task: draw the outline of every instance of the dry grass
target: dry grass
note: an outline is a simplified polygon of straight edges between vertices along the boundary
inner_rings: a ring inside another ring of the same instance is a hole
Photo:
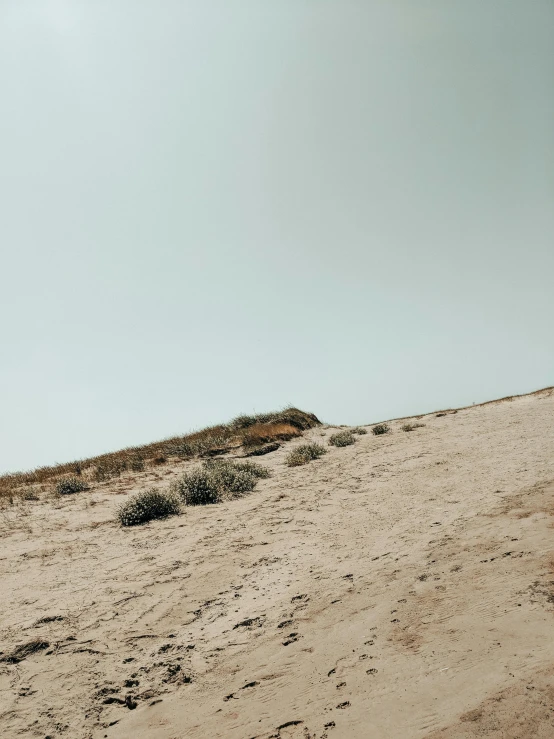
[[[316,416],[295,408],[288,408],[277,412],[248,416],[241,416],[226,424],[221,424],[188,434],[137,447],[132,447],[86,459],[57,465],[41,467],[31,471],[0,475],[0,503],[8,504],[28,493],[30,488],[36,493],[44,491],[64,477],[79,477],[88,482],[101,482],[119,476],[125,472],[139,472],[146,467],[161,465],[173,458],[188,459],[222,453],[241,446],[254,447],[262,443],[288,439],[301,435],[302,431],[321,424]]]
[[[302,431],[288,423],[265,423],[263,424],[255,424],[244,431],[242,438],[243,446],[248,447],[256,446],[270,442],[277,441],[285,441],[302,435]]]
[[[410,432],[418,428],[426,427],[425,426],[425,424],[419,423],[412,423],[414,424],[406,423],[408,424],[403,424],[401,428],[403,432]]]

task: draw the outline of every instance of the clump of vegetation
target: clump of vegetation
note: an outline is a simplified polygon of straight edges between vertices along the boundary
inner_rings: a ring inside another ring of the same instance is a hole
[[[286,458],[286,464],[291,467],[303,465],[308,463],[311,461],[319,458],[326,453],[326,449],[322,445],[315,443],[299,445],[289,453]]]
[[[252,491],[256,486],[258,479],[268,478],[271,474],[266,467],[252,462],[235,462],[231,460],[206,460],[201,468],[186,474],[173,484],[171,489],[181,497],[185,505],[205,505],[218,503],[224,500],[233,499]]]
[[[255,415],[251,416],[247,415],[243,415],[234,419],[229,425],[233,430],[244,429],[259,424],[288,424],[302,431],[312,428],[320,424],[318,418],[313,414],[305,412],[293,407],[289,407],[281,411]]]
[[[174,493],[161,491],[153,488],[134,495],[121,505],[117,511],[117,518],[122,526],[131,526],[143,524],[151,520],[160,519],[179,514],[181,509],[179,498]]]
[[[373,427],[371,432],[375,435],[381,435],[389,433],[391,430],[389,425],[385,423],[381,423],[383,424],[378,424]]]
[[[402,425],[401,429],[405,432],[411,432],[411,431],[425,426],[425,424],[419,423],[409,424],[411,423],[405,423],[407,424]]]
[[[357,427],[359,428],[352,429],[352,433],[355,434],[359,435],[363,435],[367,434],[367,430],[366,429],[362,427]]]
[[[343,431],[332,435],[329,439],[329,444],[333,446],[340,447],[344,447],[353,444],[356,440],[352,431]]]
[[[202,469],[198,469],[186,474],[178,481],[172,484],[172,489],[180,495],[185,505],[202,505],[215,504],[221,501],[220,490],[206,470]]]
[[[72,477],[59,480],[54,489],[57,495],[68,495],[88,490],[89,488],[85,481],[76,477]]]
[[[211,427],[192,433],[137,447],[133,447],[83,460],[73,461],[63,464],[38,468],[32,471],[0,475],[0,502],[9,501],[20,495],[21,489],[33,485],[53,484],[63,476],[85,476],[98,482],[107,481],[127,471],[140,473],[145,467],[163,464],[165,460],[214,456],[245,445],[247,450],[261,448],[262,444],[286,440],[320,424],[316,415],[292,407],[276,412],[239,417],[228,423]]]

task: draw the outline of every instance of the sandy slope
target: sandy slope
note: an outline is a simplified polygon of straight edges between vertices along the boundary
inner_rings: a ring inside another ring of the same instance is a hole
[[[50,499],[1,514],[0,650],[8,656],[14,647],[38,638],[51,644],[16,664],[0,663],[0,736],[142,739],[311,737],[440,738],[492,737],[517,739],[554,737],[554,397],[551,392],[420,419],[427,426],[406,434],[395,421],[390,436],[362,435],[354,446],[331,450],[323,459],[293,470],[283,465],[284,454],[295,442],[260,460],[274,471],[250,496],[232,503],[187,511],[183,516],[124,531],[113,523],[113,509],[123,496],[154,481],[162,486],[187,465],[139,475],[54,504]],[[334,430],[325,426],[306,435],[320,441]]]

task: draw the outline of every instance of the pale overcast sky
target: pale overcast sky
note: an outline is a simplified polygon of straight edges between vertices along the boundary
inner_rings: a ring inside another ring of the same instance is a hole
[[[250,412],[296,404],[333,423],[357,424],[530,391],[554,383],[554,2],[543,0],[0,0],[0,96],[1,400],[0,471],[26,469],[154,440]]]

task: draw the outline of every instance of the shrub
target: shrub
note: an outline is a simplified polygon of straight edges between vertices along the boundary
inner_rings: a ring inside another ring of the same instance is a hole
[[[372,431],[374,435],[382,435],[390,432],[390,428],[388,424],[384,423],[380,424],[378,424],[373,427]]]
[[[417,423],[412,424],[408,423],[406,423],[401,427],[403,432],[410,432],[415,429],[420,428],[425,426],[425,424]]]
[[[154,488],[138,493],[129,499],[118,508],[117,513],[118,520],[122,526],[128,526],[139,525],[155,519],[161,519],[180,513],[180,502],[178,497],[171,492],[165,492]]]
[[[249,461],[244,462],[239,462],[233,463],[235,468],[244,471],[253,476],[260,479],[265,479],[270,478],[271,474],[270,470],[266,467],[260,464]]]
[[[326,453],[326,449],[321,445],[316,443],[308,444],[301,445],[292,450],[287,456],[285,462],[290,467],[303,465],[313,460],[317,459]]]
[[[55,486],[55,492],[59,495],[66,495],[81,492],[89,489],[89,486],[82,480],[81,480],[76,477],[61,479]]]
[[[367,434],[367,430],[366,429],[362,427],[359,427],[352,430],[353,435],[354,434],[363,435]]]
[[[355,438],[352,431],[343,431],[332,435],[329,439],[329,444],[333,446],[339,447],[343,447],[351,445],[355,442]]]
[[[214,481],[205,469],[198,469],[185,474],[179,480],[172,484],[172,489],[180,495],[185,505],[201,505],[214,504],[221,501],[220,491]]]
[[[214,504],[226,499],[232,499],[251,491],[255,488],[258,479],[270,477],[270,473],[268,469],[261,465],[251,462],[238,463],[230,460],[208,460],[203,463],[202,468],[193,471],[184,475],[171,488],[180,495],[186,505],[199,505]]]

